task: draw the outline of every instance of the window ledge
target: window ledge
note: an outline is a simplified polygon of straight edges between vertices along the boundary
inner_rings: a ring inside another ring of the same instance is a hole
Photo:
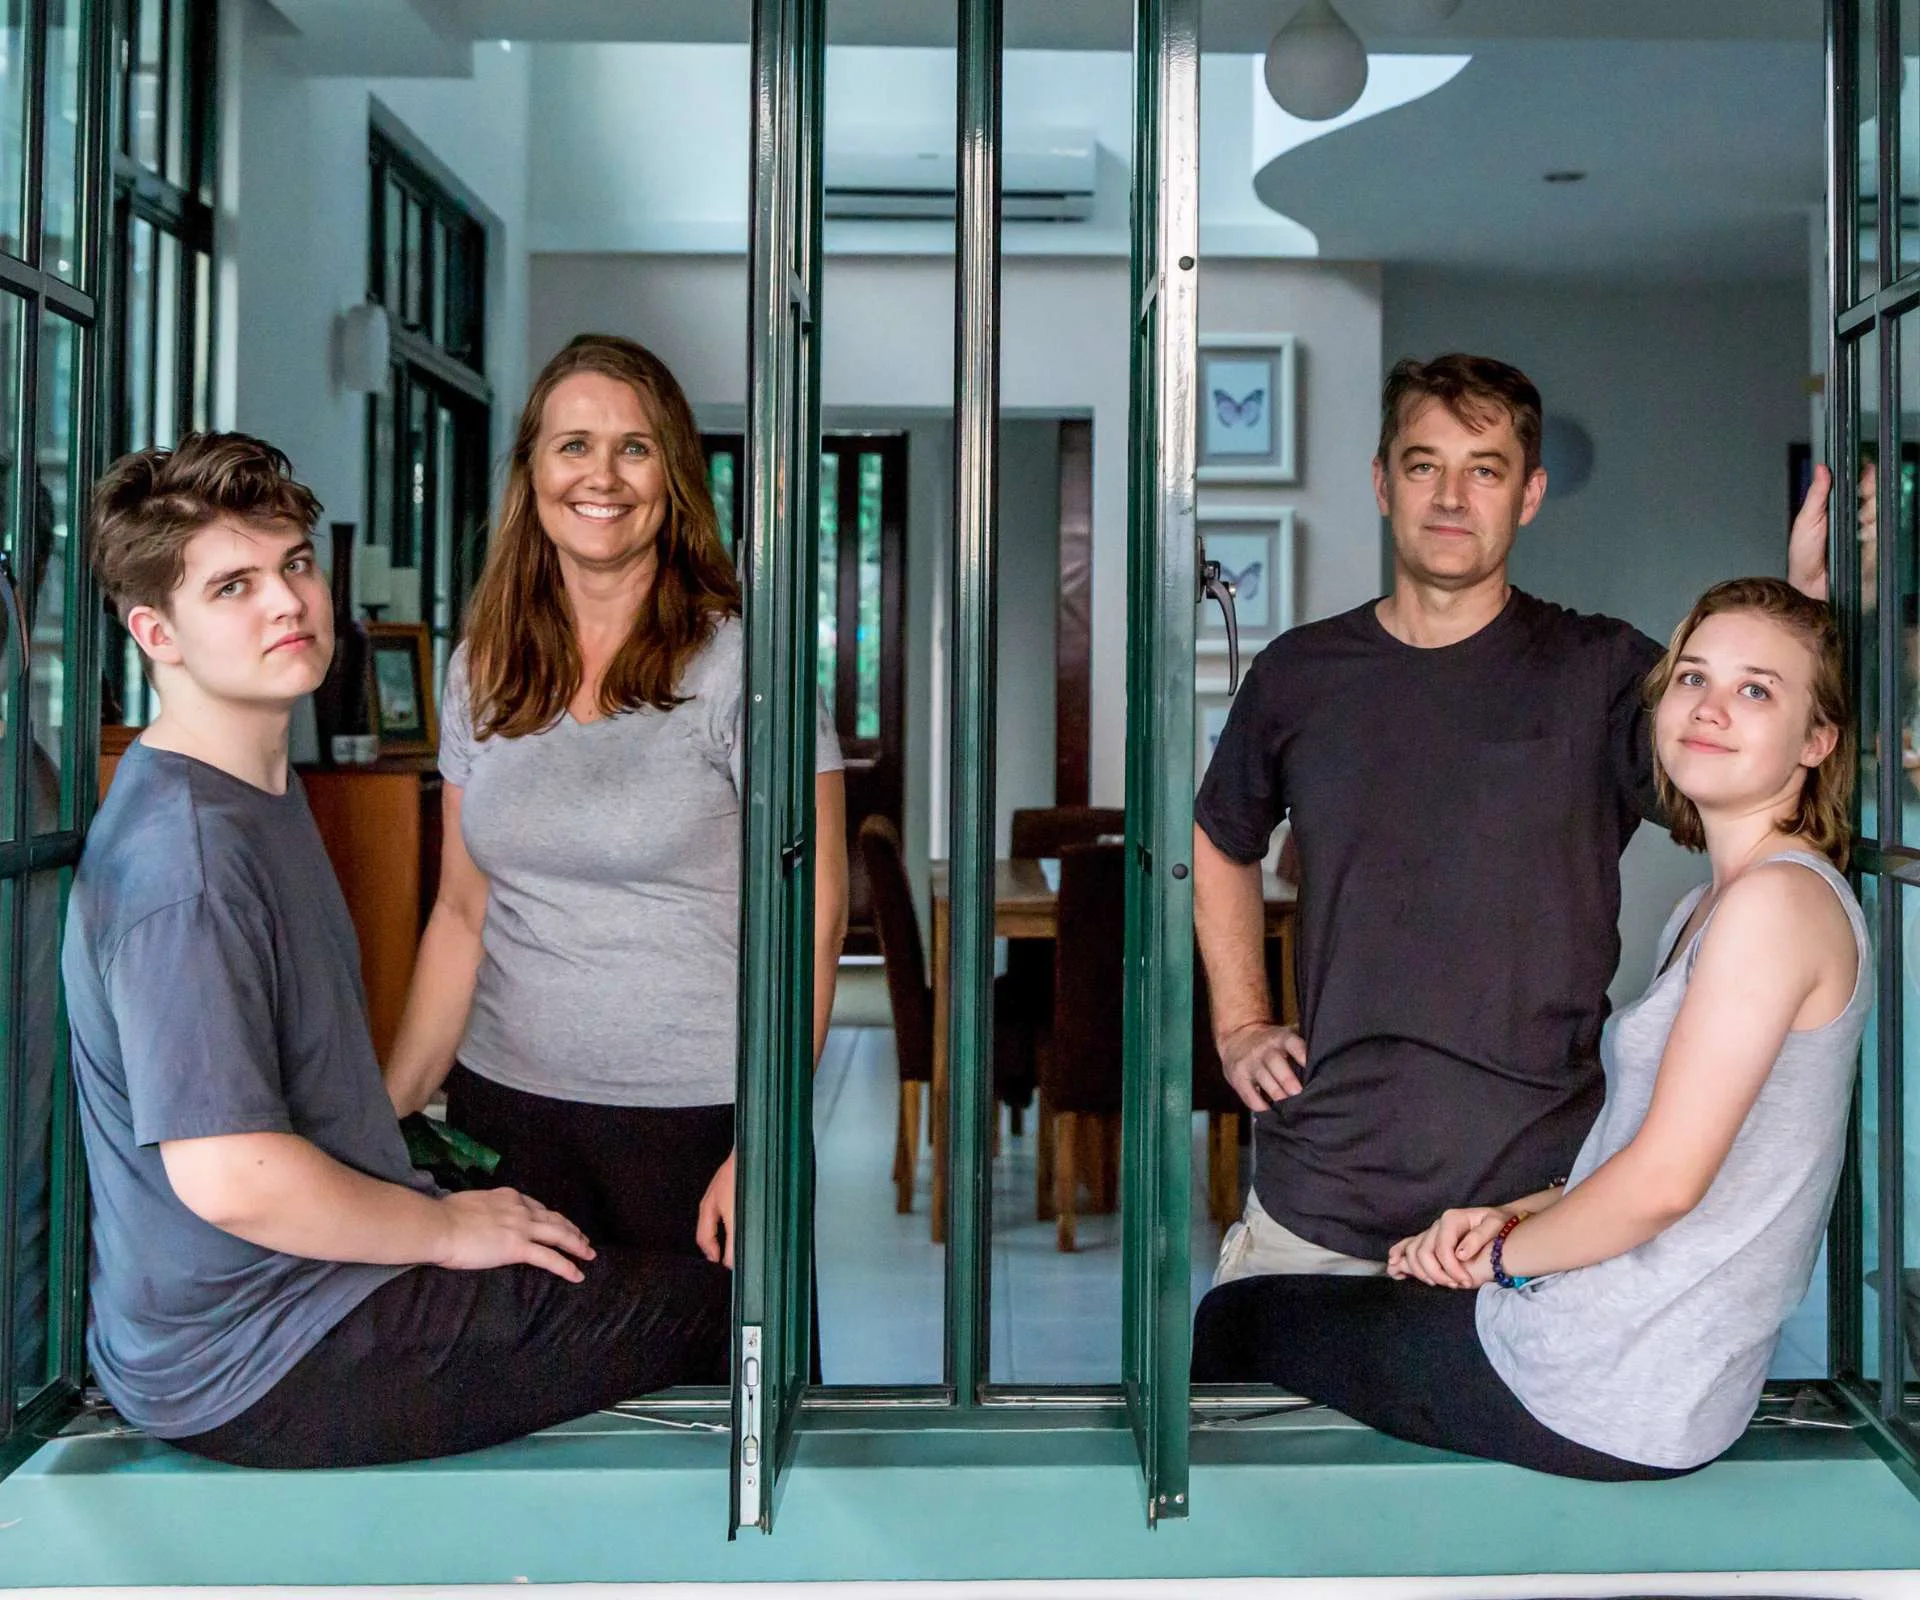
[[[456,1584],[460,1583],[1419,1575],[1920,1569],[1920,1506],[1857,1433],[1755,1428],[1724,1461],[1684,1481],[1627,1486],[1571,1483],[1407,1446],[1321,1413],[1250,1431],[1204,1429],[1194,1435],[1193,1516],[1148,1529],[1129,1436],[1107,1425],[929,1435],[833,1415],[801,1437],[771,1539],[750,1531],[727,1543],[727,1438],[605,1416],[457,1460],[356,1471],[280,1475],[220,1467],[136,1435],[69,1436],[50,1441],[0,1489],[0,1586]]]

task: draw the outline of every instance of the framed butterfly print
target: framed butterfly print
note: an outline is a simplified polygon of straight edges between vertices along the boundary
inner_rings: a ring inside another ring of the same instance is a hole
[[[1196,451],[1198,481],[1291,483],[1297,481],[1296,444],[1297,353],[1295,336],[1289,334],[1201,334],[1199,341],[1199,434]]]
[[[1294,587],[1295,560],[1294,511],[1290,508],[1241,508],[1201,511],[1196,522],[1208,559],[1220,562],[1223,577],[1234,586],[1243,665],[1269,640],[1293,626],[1295,606]],[[1200,610],[1196,646],[1201,655],[1221,655],[1228,649],[1224,615],[1211,603]]]

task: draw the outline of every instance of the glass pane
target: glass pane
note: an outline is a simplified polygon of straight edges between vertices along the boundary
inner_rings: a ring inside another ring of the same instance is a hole
[[[445,288],[448,271],[447,229],[442,218],[436,216],[431,219],[431,254],[426,273],[426,279],[430,300],[430,336],[436,344],[444,346],[448,342],[449,332],[446,311],[448,298]]]
[[[1857,145],[1858,287],[1862,298],[1878,289],[1879,233],[1878,175],[1878,94],[1879,88],[1877,39],[1880,0],[1857,0],[1858,29],[1855,52],[1856,72]]]
[[[160,82],[165,0],[136,0],[137,19],[129,98],[129,153],[138,164],[157,172],[160,165],[160,133],[161,111]]]
[[[1862,1107],[1859,1159],[1862,1200],[1861,1262],[1864,1279],[1862,1294],[1862,1377],[1876,1381],[1880,1371],[1879,1297],[1880,1271],[1880,1195],[1878,1062],[1880,1009],[1878,998],[1868,1017],[1862,1042],[1860,1075]],[[1880,878],[1864,875],[1860,878],[1860,899],[1867,926],[1877,944],[1879,936],[1878,906],[1883,884]]]
[[[858,552],[855,737],[874,740],[880,737],[880,689],[883,611],[882,568],[882,494],[885,458],[869,451],[859,458],[857,517]]]
[[[65,612],[69,561],[76,545],[72,535],[85,498],[79,456],[81,396],[77,382],[80,334],[77,326],[49,312],[42,323],[35,450],[39,476],[34,513],[31,574],[26,576],[23,598],[30,648],[29,723],[36,748],[30,760],[46,759],[57,775],[62,758],[63,735],[74,696],[66,670],[70,645]],[[58,828],[60,784],[55,782],[50,815],[36,789],[33,831],[48,832]]]
[[[709,489],[713,499],[719,537],[725,548],[731,553],[735,550],[734,503],[736,491],[736,459],[732,451],[716,450],[708,458]]]
[[[394,402],[388,394],[375,394],[370,398],[372,444],[368,466],[368,522],[364,542],[391,548],[394,536],[393,488],[395,471]]]
[[[453,413],[445,407],[435,407],[435,493],[432,520],[432,601],[428,618],[437,643],[451,634],[456,622],[453,586],[453,559],[456,540],[454,505],[456,478],[456,433]]]
[[[820,458],[820,494],[817,584],[818,687],[831,716],[838,720],[837,696],[838,650],[839,456],[825,451]]]
[[[126,444],[129,449],[145,448],[155,442],[153,427],[154,368],[153,303],[155,272],[154,252],[155,230],[143,219],[133,218],[130,229],[130,254],[127,271],[125,344],[126,354]]]
[[[424,211],[414,197],[406,196],[404,209],[405,213],[403,237],[403,320],[408,326],[417,330],[422,326],[425,292],[423,276],[424,268],[426,220]]]
[[[1903,1178],[1900,1226],[1902,1268],[1899,1301],[1905,1365],[1905,1411],[1910,1421],[1920,1419],[1920,1396],[1916,1396],[1914,1381],[1920,1367],[1920,1289],[1920,1153],[1920,890],[1902,884],[1899,889],[1902,926],[1902,1041],[1901,1064]],[[1892,1216],[1882,1216],[1881,1226],[1890,1228],[1896,1225]]]
[[[52,1148],[55,1087],[67,1038],[60,1024],[59,954],[64,897],[70,872],[35,873],[25,881],[25,1008],[19,1022],[23,1072],[19,1102],[21,1114],[14,1140],[17,1218],[13,1319],[12,1382],[17,1403],[26,1401],[52,1381],[55,1352],[51,1331],[54,1225]],[[22,885],[14,881],[0,907],[8,918]],[[7,1029],[0,1022],[0,1047],[4,1046]],[[0,978],[6,975],[6,959],[0,956]]]
[[[190,171],[192,120],[189,111],[193,66],[189,35],[190,18],[193,8],[190,0],[166,0],[168,34],[166,144],[164,177],[181,188],[190,188],[195,175]]]
[[[396,602],[390,620],[418,621],[417,613],[408,616],[398,594],[403,582],[397,572],[416,569],[425,540],[428,517],[430,458],[432,436],[429,421],[430,393],[421,386],[409,386],[404,460],[406,503],[391,555],[395,576]]]
[[[1920,203],[1920,0],[1899,0],[1898,18],[1901,71],[1898,166],[1900,230],[1898,269],[1903,275],[1920,262],[1920,218],[1914,214]]]
[[[12,294],[0,294],[0,544],[15,582],[10,596],[17,611],[24,612],[22,477],[14,468],[28,428],[20,410],[22,337],[27,315],[25,304]],[[16,612],[7,610],[6,597],[0,595],[0,842],[21,836],[23,801],[12,789],[16,766],[12,739],[19,733],[18,698],[24,640],[12,623]]]
[[[192,351],[191,428],[203,432],[210,426],[211,286],[211,264],[208,255],[194,251],[188,258],[194,278],[193,293],[194,334]]]
[[[49,23],[42,249],[42,266],[76,284],[80,274],[80,65],[84,34],[83,0],[48,0]]]
[[[1857,678],[1860,692],[1859,786],[1863,835],[1869,838],[1881,838],[1878,804],[1882,716],[1879,669],[1878,623],[1881,557],[1878,529],[1880,472],[1878,459],[1879,397],[1879,340],[1877,331],[1869,330],[1854,348],[1854,386],[1857,448],[1856,465],[1857,534],[1860,541],[1862,580],[1862,612],[1858,640]],[[1889,838],[1896,837],[1897,819],[1885,819]]]
[[[5,109],[0,121],[0,252],[19,257],[23,256],[21,218],[24,203],[25,137],[29,102],[26,73],[26,57],[28,0],[5,0],[0,6],[0,107]]]
[[[183,248],[173,235],[159,232],[156,237],[156,312],[154,326],[154,444],[174,445],[182,430],[179,422],[181,284],[180,279]]]
[[[379,297],[392,313],[399,315],[403,283],[404,199],[399,187],[389,178],[385,183],[384,196],[382,280]]]

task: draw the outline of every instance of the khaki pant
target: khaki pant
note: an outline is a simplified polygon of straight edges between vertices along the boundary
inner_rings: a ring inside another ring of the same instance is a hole
[[[1300,1274],[1378,1276],[1386,1274],[1386,1263],[1355,1257],[1308,1242],[1270,1217],[1250,1190],[1242,1219],[1229,1227],[1223,1239],[1212,1285],[1216,1286],[1242,1278],[1263,1275]]]

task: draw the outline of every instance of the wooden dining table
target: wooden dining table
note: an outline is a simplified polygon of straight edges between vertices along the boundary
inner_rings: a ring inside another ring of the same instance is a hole
[[[934,1243],[944,1243],[948,1184],[949,1017],[951,998],[951,896],[949,862],[936,860],[929,865],[932,919],[933,1049],[928,1121],[934,1162],[930,1234]],[[997,859],[994,865],[994,936],[1008,938],[1055,939],[1059,930],[1059,897],[1039,859]],[[1267,937],[1290,944],[1293,935],[1297,887],[1270,872],[1262,872]],[[1282,969],[1291,975],[1290,949]]]

